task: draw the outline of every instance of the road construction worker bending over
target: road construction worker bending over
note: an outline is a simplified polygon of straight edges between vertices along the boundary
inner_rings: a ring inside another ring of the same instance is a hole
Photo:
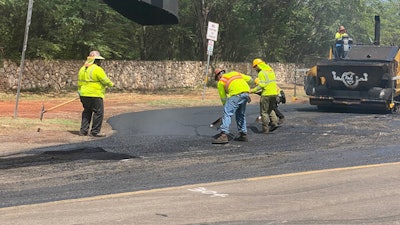
[[[260,111],[262,126],[262,132],[266,134],[273,131],[278,128],[278,119],[274,111],[275,106],[277,105],[278,89],[276,81],[276,77],[274,72],[272,68],[261,59],[257,58],[253,60],[253,67],[258,73],[258,77],[259,82],[257,86],[250,91],[250,93],[256,93],[261,91],[260,106]]]
[[[278,94],[276,104],[273,110],[272,115],[273,116],[274,112],[278,119],[278,125],[283,124],[285,120],[285,116],[284,115],[278,108],[278,104],[285,104],[286,102],[286,96],[283,90],[277,85],[278,89]],[[256,122],[261,122],[262,120],[261,114],[257,119],[256,117]],[[259,80],[257,77],[254,81],[255,85],[257,85],[259,84]],[[261,97],[262,90],[259,90],[256,94],[260,95]],[[271,122],[271,117],[270,119],[270,124]]]
[[[246,106],[250,99],[249,93],[250,89],[249,83],[253,79],[249,76],[235,71],[233,71],[226,73],[224,72],[226,71],[218,68],[214,70],[215,77],[215,81],[217,81],[217,87],[220,98],[223,105],[223,110],[222,123],[220,127],[221,133],[217,135],[215,139],[212,143],[215,144],[225,144],[229,142],[228,133],[229,135],[229,129],[231,122],[232,116],[235,115],[236,122],[239,135],[235,140],[240,141],[248,141],[247,134],[247,127],[245,114],[246,112]]]
[[[82,136],[90,135],[94,137],[104,137],[105,135],[100,133],[102,125],[104,114],[104,108],[103,99],[105,95],[106,86],[110,87],[114,86],[113,82],[109,79],[104,71],[100,66],[101,64],[101,60],[105,60],[98,51],[91,51],[84,65],[80,68],[78,76],[78,91],[83,108],[81,124],[79,135]],[[90,124],[92,121],[92,126],[89,134]]]

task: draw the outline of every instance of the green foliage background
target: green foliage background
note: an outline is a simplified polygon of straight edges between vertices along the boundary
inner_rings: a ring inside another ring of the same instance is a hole
[[[400,45],[400,0],[339,0],[335,1],[313,0],[179,0],[179,25],[142,26],[125,18],[113,10],[100,0],[35,0],[34,4],[26,57],[32,59],[84,59],[90,50],[97,49],[108,59],[141,60],[206,60],[207,41],[205,37],[208,21],[219,23],[219,36],[214,48],[213,61],[247,62],[256,57],[261,57],[270,62],[278,62],[311,63],[318,59],[326,57],[333,42],[333,37],[339,25],[344,25],[357,44],[369,44],[374,38],[374,15],[381,15],[381,45]],[[0,0],[0,58],[20,59],[24,35],[28,0]]]

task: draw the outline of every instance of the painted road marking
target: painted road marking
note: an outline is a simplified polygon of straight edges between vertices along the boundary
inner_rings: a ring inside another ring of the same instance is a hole
[[[215,191],[209,190],[203,187],[197,187],[199,188],[187,189],[188,190],[194,192],[198,192],[202,194],[209,195],[211,196],[209,197],[223,197],[223,198],[228,196],[228,194],[220,194]]]
[[[250,181],[255,181],[260,180],[271,179],[287,177],[316,174],[332,172],[343,171],[355,170],[360,169],[364,169],[380,167],[389,166],[400,165],[400,162],[395,162],[391,163],[387,163],[377,164],[365,165],[349,167],[338,168],[319,170],[309,171],[294,173],[276,175],[250,178],[245,179],[245,180]]]
[[[70,199],[51,202],[41,203],[0,208],[0,212],[2,211],[29,208],[33,208],[36,206],[48,206],[61,204],[82,202],[100,200],[116,198],[124,197],[128,197],[136,195],[153,193],[165,191],[179,190],[184,188],[189,189],[194,189],[199,187],[199,185],[204,186],[219,185],[223,184],[236,183],[239,181],[255,181],[278,178],[299,176],[324,173],[341,171],[345,171],[371,168],[391,166],[400,165],[400,162],[394,162],[390,163],[374,164],[369,165],[365,165],[350,167],[339,168],[320,170],[302,172],[285,174],[259,177],[242,179],[207,183],[192,185],[187,185],[171,187],[155,189],[121,193],[89,197],[76,199]]]

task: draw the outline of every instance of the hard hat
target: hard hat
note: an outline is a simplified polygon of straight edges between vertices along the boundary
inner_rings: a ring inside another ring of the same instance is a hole
[[[225,72],[225,70],[218,68],[216,68],[214,72],[215,75],[219,75],[221,72]]]
[[[253,68],[257,66],[258,64],[263,63],[265,62],[261,59],[259,58],[257,58],[253,60]]]
[[[220,79],[218,77],[222,71],[223,72],[225,73],[225,70],[218,68],[216,68],[214,72],[215,76],[214,78],[216,82],[217,81]]]
[[[96,59],[106,59],[100,55],[99,51],[92,51],[90,52],[88,57],[90,57]]]

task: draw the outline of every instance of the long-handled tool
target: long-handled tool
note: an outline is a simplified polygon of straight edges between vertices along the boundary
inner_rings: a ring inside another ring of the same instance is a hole
[[[60,104],[52,107],[46,110],[45,111],[44,104],[42,105],[42,109],[40,115],[40,120],[42,121],[44,113],[55,109],[65,105],[74,101],[80,98],[78,97],[75,98]]]
[[[209,125],[211,126],[209,127],[216,127],[218,130],[222,122],[222,117],[220,117]]]

